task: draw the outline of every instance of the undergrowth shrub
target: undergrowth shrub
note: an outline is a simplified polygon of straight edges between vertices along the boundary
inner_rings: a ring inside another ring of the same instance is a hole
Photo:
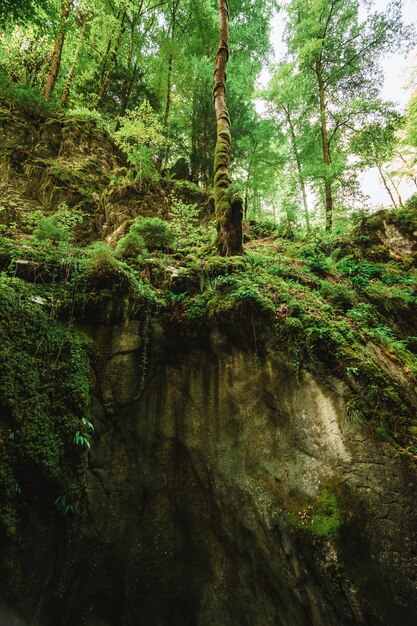
[[[52,242],[53,244],[66,243],[70,241],[72,237],[72,230],[76,225],[81,223],[84,219],[85,215],[82,211],[72,210],[63,202],[58,208],[54,215],[46,217],[42,215],[41,211],[36,211],[28,214],[26,218],[26,223],[35,225],[32,235],[33,242],[36,243]]]
[[[147,251],[145,244],[144,238],[136,232],[130,231],[128,234],[121,238],[117,244],[115,253],[118,258],[127,260],[130,259],[137,259],[139,256]]]
[[[174,241],[174,236],[170,228],[168,223],[158,217],[152,218],[138,217],[130,228],[130,233],[137,235],[143,238],[146,248],[152,251],[155,250],[162,250],[171,248]]]
[[[52,94],[51,98],[46,102],[41,87],[22,83],[16,83],[10,80],[4,70],[0,69],[0,102],[5,102],[11,107],[16,107],[19,111],[29,118],[39,117],[37,116],[48,117],[57,113],[59,109],[59,105]]]
[[[98,242],[88,247],[88,255],[85,259],[83,265],[84,271],[88,274],[99,274],[103,275],[111,273],[114,271],[119,269],[119,263],[114,254],[113,249],[109,246],[101,242]]]

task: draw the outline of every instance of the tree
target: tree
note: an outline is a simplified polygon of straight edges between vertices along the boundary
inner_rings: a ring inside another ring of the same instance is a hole
[[[38,0],[36,2],[27,2],[27,0],[1,0],[0,5],[0,24],[3,24],[8,21],[26,23],[30,21],[39,19],[38,9],[48,9],[49,0]]]
[[[55,86],[59,73],[61,59],[66,33],[66,25],[71,9],[72,4],[70,0],[62,0],[61,7],[61,15],[57,35],[55,41],[49,72],[44,89],[44,96],[46,100],[48,99]]]
[[[302,163],[302,151],[301,144],[304,139],[304,145],[309,139],[309,134],[306,122],[311,114],[312,105],[310,95],[305,88],[305,80],[300,73],[295,73],[295,64],[286,62],[278,66],[275,70],[268,89],[265,95],[270,104],[270,108],[280,121],[286,132],[291,161],[295,162],[297,173],[298,183],[301,193],[307,232],[311,231],[310,218],[307,197],[304,167]]]
[[[289,7],[288,39],[290,50],[295,56],[301,70],[314,85],[316,108],[320,131],[322,167],[321,176],[325,201],[325,214],[326,230],[332,229],[334,201],[334,183],[342,179],[344,166],[342,161],[334,161],[334,155],[338,156],[338,149],[346,140],[346,136],[355,129],[356,120],[363,122],[366,116],[372,115],[373,108],[370,102],[377,96],[381,74],[378,68],[379,57],[384,52],[402,45],[410,40],[410,30],[404,27],[401,18],[401,4],[395,0],[384,13],[371,13],[361,22],[359,0],[291,0]]]
[[[415,92],[412,97],[408,104],[407,111],[406,134],[406,139],[411,146],[417,148],[417,92]]]
[[[396,135],[401,121],[401,117],[393,111],[390,117],[385,123],[377,122],[373,122],[366,125],[357,133],[352,142],[351,146],[354,153],[360,157],[362,167],[376,167],[378,171],[383,184],[394,208],[402,205],[402,201],[392,177],[387,169],[383,168],[385,164],[393,159],[395,146],[398,142]],[[391,189],[389,182],[394,187]],[[397,192],[397,199],[394,197]]]
[[[61,107],[64,108],[67,106],[71,90],[71,87],[78,61],[79,57],[84,41],[86,33],[87,25],[87,13],[81,13],[79,16],[79,20],[80,32],[79,39],[75,51],[72,63],[67,76],[61,98]]]
[[[219,19],[219,37],[214,76],[214,82],[213,95],[217,126],[217,135],[214,164],[214,186],[215,208],[218,232],[218,247],[220,254],[225,256],[241,254],[242,250],[242,201],[236,198],[232,199],[230,192],[231,181],[229,176],[231,144],[231,125],[226,100],[226,73],[229,56],[229,9],[227,0],[217,0]]]

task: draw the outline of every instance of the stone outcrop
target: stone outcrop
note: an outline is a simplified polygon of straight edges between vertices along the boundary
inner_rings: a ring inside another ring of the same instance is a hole
[[[371,430],[345,416],[345,385],[314,366],[298,377],[288,358],[269,341],[254,343],[235,331],[217,328],[194,333],[153,325],[147,338],[141,321],[88,330],[100,346],[96,369],[98,382],[93,401],[96,432],[89,459],[86,502],[65,528],[51,532],[46,521],[33,511],[31,549],[21,551],[22,583],[20,606],[33,623],[49,626],[211,625],[344,626],[356,625],[387,626],[415,624],[417,529],[415,506],[416,476],[414,465],[386,442],[376,440]],[[324,488],[337,495],[341,524],[335,533],[322,534],[309,531],[308,505],[313,509]],[[307,509],[307,525],[300,524],[300,509]]]
[[[107,132],[97,127],[95,121],[68,117],[47,119],[41,118],[30,120],[17,114],[7,114],[3,111],[0,115],[0,204],[3,208],[2,223],[7,224],[14,223],[25,232],[25,214],[38,210],[47,215],[54,213],[63,203],[84,213],[84,221],[77,227],[76,236],[77,243],[90,243],[98,239],[105,239],[111,244],[121,236],[137,216],[169,218],[172,195],[187,202],[200,204],[202,215],[213,210],[209,195],[190,183],[178,183],[161,179],[134,181],[134,175],[127,179],[126,158],[118,148]]]

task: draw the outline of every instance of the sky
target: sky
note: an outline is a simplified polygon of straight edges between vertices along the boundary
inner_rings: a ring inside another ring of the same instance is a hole
[[[417,77],[412,85],[411,77],[413,68],[417,71],[417,45],[407,54],[393,54],[385,55],[381,61],[381,66],[384,76],[384,82],[381,91],[381,95],[384,99],[394,101],[400,111],[404,111],[413,91],[417,86]],[[362,190],[370,197],[370,202],[373,207],[389,204],[390,200],[375,168],[372,168],[363,174],[361,181]],[[283,59],[285,52],[285,46],[283,42],[284,25],[281,13],[274,17],[272,22],[271,41],[274,53],[272,62],[278,62]],[[406,24],[413,25],[417,29],[417,0],[403,0],[403,19]],[[403,199],[411,196],[415,189],[403,182],[400,188]],[[373,10],[383,11],[388,4],[388,0],[373,0]],[[261,74],[259,81],[260,86],[266,85],[269,79],[269,73],[266,67]],[[258,112],[262,113],[264,106],[259,102]]]

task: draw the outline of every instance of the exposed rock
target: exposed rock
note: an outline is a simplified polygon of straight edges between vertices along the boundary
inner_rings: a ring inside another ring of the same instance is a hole
[[[41,209],[43,213],[53,213],[63,203],[81,210],[86,214],[83,224],[76,229],[77,242],[89,243],[100,238],[113,242],[117,240],[115,231],[123,233],[137,216],[168,218],[174,189],[175,196],[187,202],[201,204],[203,214],[211,211],[211,204],[207,194],[191,183],[161,180],[149,181],[132,181],[124,178],[127,172],[125,158],[109,135],[91,121],[65,118],[39,119],[35,123],[17,115],[3,114],[0,118],[0,200],[8,212],[2,215],[2,223],[16,222],[18,226],[25,229],[22,218],[23,213]]]
[[[243,336],[218,329],[191,334],[153,324],[149,344],[141,322],[91,329],[99,347],[98,383],[94,404],[96,434],[89,461],[88,491],[84,509],[76,515],[64,537],[59,529],[46,535],[47,520],[33,519],[36,530],[30,549],[20,549],[26,614],[43,626],[195,625],[376,626],[416,625],[414,606],[417,599],[417,524],[415,508],[416,474],[414,466],[387,443],[376,441],[370,430],[347,419],[344,408],[345,388],[341,382],[312,368],[299,380],[285,354],[279,353],[271,340],[254,352]],[[325,487],[337,495],[343,520],[338,534],[317,534],[297,522],[299,509],[313,504]]]
[[[392,259],[406,261],[415,260],[417,252],[417,199],[414,195],[407,203],[405,207],[396,211],[386,210],[381,210],[376,213],[365,218],[357,229],[358,238],[354,243],[364,249],[366,255],[382,260],[388,260]]]

